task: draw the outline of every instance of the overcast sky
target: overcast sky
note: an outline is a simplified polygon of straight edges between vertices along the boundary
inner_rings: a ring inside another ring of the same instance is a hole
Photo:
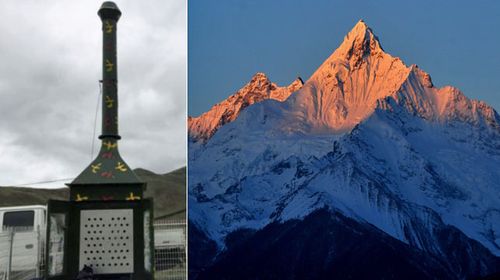
[[[98,81],[101,77],[101,22],[96,12],[103,1],[1,0],[0,8],[0,186],[16,185],[34,182],[64,178],[75,178],[91,161],[91,150],[95,113],[99,91]],[[155,1],[117,0],[122,16],[118,24],[118,61],[120,134],[123,138],[119,143],[121,155],[132,168],[144,168],[157,173],[165,173],[185,165],[186,136],[186,2],[181,0],[169,1]],[[99,112],[95,138],[101,133]],[[54,184],[39,185],[36,187],[62,186],[64,182]],[[96,139],[95,156],[100,143]]]

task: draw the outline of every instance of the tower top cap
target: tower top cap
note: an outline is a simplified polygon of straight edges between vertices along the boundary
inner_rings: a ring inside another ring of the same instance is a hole
[[[121,12],[118,7],[115,3],[110,1],[105,1],[101,6],[98,12],[98,14],[102,20],[110,19],[118,21],[121,15]]]

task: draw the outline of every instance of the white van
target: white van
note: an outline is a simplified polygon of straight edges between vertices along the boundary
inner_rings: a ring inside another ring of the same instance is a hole
[[[31,205],[28,206],[4,207],[0,208],[0,278],[8,276],[13,279],[17,276],[25,275],[27,279],[41,277],[42,262],[44,255],[46,215],[47,208],[43,205]]]

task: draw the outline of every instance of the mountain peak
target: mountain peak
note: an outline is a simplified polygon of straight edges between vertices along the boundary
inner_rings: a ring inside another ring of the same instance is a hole
[[[361,19],[357,23],[352,29],[345,37],[342,43],[339,48],[335,52],[336,56],[351,60],[353,58],[359,59],[367,55],[380,53],[384,51],[381,46],[377,36],[373,32],[371,28]]]
[[[261,72],[259,72],[255,73],[252,77],[252,81],[254,79],[268,79],[267,75],[265,73]]]
[[[261,72],[258,72],[253,75],[249,84],[255,84],[253,83],[262,84],[270,84],[271,82],[265,73]]]
[[[195,141],[202,139],[204,141],[208,139],[222,126],[230,122],[234,121],[245,108],[253,104],[269,99],[276,100],[282,102],[288,98],[292,93],[300,89],[304,84],[303,80],[298,76],[290,85],[283,87],[278,86],[269,79],[265,73],[257,72],[247,84],[235,93],[222,102],[215,105],[207,112],[198,117],[188,117],[188,131],[191,138]]]

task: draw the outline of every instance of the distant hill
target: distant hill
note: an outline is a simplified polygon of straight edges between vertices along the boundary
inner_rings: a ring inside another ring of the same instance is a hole
[[[186,166],[163,175],[159,175],[143,169],[136,169],[135,172],[140,178],[148,183],[145,195],[148,198],[154,198],[154,206],[155,218],[182,218],[186,219]]]
[[[145,195],[148,198],[154,197],[154,206],[155,218],[176,219],[185,218],[186,212],[186,166],[162,175],[143,169],[136,169],[135,172],[140,178],[148,183]],[[0,207],[40,204],[46,204],[49,199],[67,200],[69,196],[69,190],[67,187],[56,189],[43,189],[19,187],[0,187]]]

